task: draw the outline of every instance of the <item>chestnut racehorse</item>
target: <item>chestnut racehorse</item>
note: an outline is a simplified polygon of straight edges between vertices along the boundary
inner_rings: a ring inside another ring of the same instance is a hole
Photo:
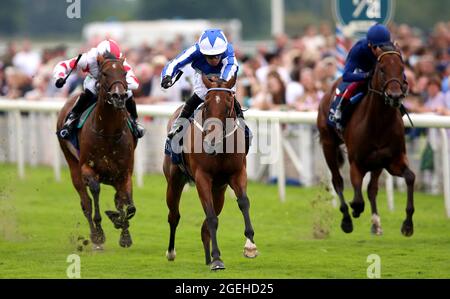
[[[343,194],[343,180],[339,170],[344,162],[344,157],[339,145],[344,143],[347,149],[351,180],[354,190],[354,197],[350,205],[353,210],[353,217],[358,218],[364,209],[364,203],[362,189],[363,176],[370,171],[371,177],[368,187],[368,197],[370,201],[372,213],[372,232],[376,234],[382,234],[380,218],[377,211],[376,200],[378,189],[378,179],[383,169],[387,170],[391,175],[403,177],[407,185],[407,196],[406,217],[401,228],[402,235],[409,236],[413,235],[413,223],[412,216],[414,212],[413,198],[415,175],[409,167],[405,146],[405,131],[400,108],[407,91],[407,83],[403,77],[404,64],[400,53],[395,48],[383,49],[378,48],[376,65],[372,76],[368,83],[368,93],[355,108],[341,136],[332,127],[327,124],[327,119],[335,89],[340,82],[336,82],[330,91],[323,98],[320,104],[317,124],[320,134],[320,139],[326,161],[332,175],[332,182],[340,200],[340,209],[343,215],[341,227],[344,232],[349,233],[354,229]]]
[[[131,247],[132,241],[128,228],[130,220],[134,215],[136,210],[132,198],[132,177],[134,158],[134,151],[136,143],[130,130],[127,126],[128,115],[125,108],[125,102],[127,98],[127,91],[126,72],[123,66],[123,59],[118,60],[109,55],[97,57],[100,72],[98,98],[96,106],[87,119],[83,127],[78,131],[79,153],[69,141],[59,138],[60,145],[69,166],[73,184],[80,197],[82,210],[89,223],[90,231],[90,236],[94,249],[102,249],[105,241],[105,236],[101,224],[101,216],[99,204],[100,183],[111,185],[116,189],[115,204],[117,211],[107,211],[106,213],[112,221],[117,229],[122,229],[119,244],[123,247]],[[57,126],[58,130],[62,127],[65,119],[76,98],[72,98],[64,106],[59,114]],[[94,215],[92,207],[92,201],[87,191],[88,186],[94,200]]]
[[[199,113],[205,121],[203,126],[198,124],[186,126],[186,135],[184,135],[184,158],[187,172],[195,182],[199,197],[206,216],[201,227],[201,238],[204,247],[206,264],[213,270],[224,269],[225,267],[220,255],[217,239],[218,217],[224,205],[224,195],[228,185],[233,189],[236,196],[238,205],[244,217],[246,243],[244,247],[244,256],[252,258],[257,256],[257,249],[253,239],[254,233],[249,214],[250,203],[246,191],[247,185],[246,158],[245,147],[241,146],[241,151],[237,150],[239,145],[243,145],[244,135],[243,130],[245,126],[237,126],[234,105],[235,98],[232,89],[236,81],[235,77],[228,82],[222,81],[212,82],[204,74],[202,78],[208,90],[204,104]],[[167,188],[166,199],[169,210],[168,221],[170,225],[170,237],[167,255],[168,260],[173,261],[176,255],[175,248],[175,232],[180,218],[179,203],[182,191],[187,179],[178,165],[173,164],[170,157],[166,155],[164,161],[163,169],[168,184]],[[227,120],[233,119],[234,127],[223,130],[222,138],[208,140],[207,138],[211,131],[205,128],[208,120],[216,120],[215,126],[223,128]],[[234,145],[220,153],[216,150],[220,144],[227,146],[230,138]],[[205,146],[205,150],[195,151],[196,133],[201,144]],[[180,112],[181,106],[171,118],[168,125],[169,130],[175,118]],[[241,139],[238,138],[240,132]]]

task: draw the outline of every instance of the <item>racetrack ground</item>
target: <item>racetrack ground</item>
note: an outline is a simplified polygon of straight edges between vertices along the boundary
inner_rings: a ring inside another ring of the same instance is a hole
[[[366,197],[366,209],[359,219],[354,219],[354,231],[350,234],[343,233],[340,228],[341,215],[338,209],[332,208],[326,191],[321,187],[308,188],[288,187],[286,203],[279,203],[276,186],[253,183],[249,184],[248,192],[251,203],[250,213],[255,231],[255,240],[260,254],[256,259],[250,260],[243,257],[242,252],[245,241],[243,218],[234,198],[228,191],[224,209],[219,217],[218,240],[226,270],[212,273],[204,263],[203,249],[200,237],[200,229],[204,216],[195,188],[190,186],[183,194],[180,207],[181,217],[176,236],[176,259],[173,263],[166,260],[165,253],[168,243],[169,229],[165,199],[166,180],[160,175],[145,176],[145,188],[134,188],[134,196],[137,212],[131,222],[130,231],[134,242],[132,248],[124,249],[118,245],[119,233],[103,213],[103,226],[106,236],[105,250],[101,252],[92,252],[90,245],[82,247],[80,237],[88,238],[89,232],[87,222],[82,213],[78,196],[71,183],[68,171],[64,169],[61,183],[54,182],[51,168],[26,168],[26,179],[22,181],[17,178],[16,166],[10,165],[0,165],[0,278],[66,278],[67,256],[73,252],[81,256],[81,278],[366,278],[368,254],[378,254],[381,259],[381,278],[450,278],[450,219],[446,219],[442,197],[416,193],[416,211],[414,215],[415,233],[410,239],[401,235],[400,228],[405,216],[405,194],[395,193],[395,212],[387,211],[385,192],[380,190],[378,201],[384,236],[374,236],[370,234],[370,208]],[[102,186],[100,203],[102,211],[113,209],[113,189],[107,186]],[[346,200],[351,200],[353,194],[347,185]],[[316,239],[327,232],[330,228],[330,236],[320,239]]]

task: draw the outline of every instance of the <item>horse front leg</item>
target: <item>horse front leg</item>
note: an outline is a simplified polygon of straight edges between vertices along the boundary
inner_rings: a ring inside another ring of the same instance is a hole
[[[166,256],[169,261],[174,261],[176,256],[175,245],[175,239],[176,229],[178,225],[180,218],[179,208],[179,204],[181,196],[185,182],[184,176],[181,172],[178,166],[175,165],[170,167],[171,174],[168,176],[167,180],[166,203],[169,209],[168,220],[170,228],[170,235],[168,249],[166,253]]]
[[[353,200],[350,204],[351,207],[353,211],[352,213],[353,217],[358,218],[360,215],[364,210],[364,203],[362,191],[362,184],[365,173],[353,162],[351,162],[350,165],[350,170],[351,182],[354,189],[354,196]]]
[[[341,223],[341,229],[346,233],[350,233],[353,231],[353,227],[352,220],[350,216],[348,206],[345,200],[343,192],[344,188],[344,182],[339,170],[345,160],[338,144],[324,140],[323,139],[322,145],[324,156],[329,169],[332,175],[332,183],[335,190],[339,198],[340,202],[340,210],[343,216]],[[330,138],[328,135],[328,139]]]
[[[368,190],[367,192],[368,196],[371,206],[372,217],[371,222],[372,220],[371,232],[376,235],[382,235],[381,221],[377,209],[376,198],[378,191],[378,183],[379,177],[383,169],[379,169],[371,172],[371,178],[368,186]]]
[[[237,202],[240,209],[242,213],[244,219],[245,227],[244,235],[246,236],[246,242],[244,246],[244,256],[248,258],[255,258],[258,254],[257,248],[254,239],[254,229],[253,229],[249,214],[250,202],[248,198],[246,190],[247,186],[247,176],[245,166],[238,175],[231,177],[230,182],[230,186],[234,191],[237,198]]]
[[[211,270],[218,270],[225,269],[224,264],[220,257],[220,251],[218,247],[217,237],[218,219],[214,207],[213,199],[212,194],[212,180],[208,174],[200,171],[196,171],[195,180],[197,189],[204,211],[206,215],[206,221],[211,240],[212,248],[211,254],[212,260],[210,267]],[[208,260],[207,256],[205,260]]]
[[[81,168],[82,177],[85,185],[89,188],[94,200],[94,208],[93,227],[91,230],[91,240],[93,244],[93,250],[102,250],[105,242],[105,235],[101,225],[101,220],[102,220],[100,212],[99,204],[100,184],[98,180],[98,177],[94,171],[91,167],[87,165],[83,165]],[[90,203],[88,208],[91,212],[92,215],[92,203]]]
[[[136,209],[133,202],[132,197],[132,186],[131,175],[129,174],[125,180],[125,181],[115,185],[116,192],[115,197],[115,203],[117,211],[106,211],[107,216],[110,218],[114,225],[116,229],[121,229],[121,235],[119,241],[119,245],[126,248],[132,246],[132,240],[131,235],[128,229],[129,227],[129,220],[135,215]]]
[[[415,175],[413,171],[408,167],[406,156],[399,160],[400,162],[395,163],[389,166],[388,170],[392,175],[399,176],[404,178],[407,185],[407,199],[406,214],[406,218],[402,224],[401,231],[404,236],[409,237],[413,235],[414,230],[412,217],[414,212],[414,191]]]

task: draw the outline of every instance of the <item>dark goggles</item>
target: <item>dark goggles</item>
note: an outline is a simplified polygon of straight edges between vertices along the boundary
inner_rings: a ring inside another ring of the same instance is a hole
[[[219,54],[217,55],[204,55],[206,59],[210,59],[211,60],[216,59],[220,59],[222,55],[223,54]]]

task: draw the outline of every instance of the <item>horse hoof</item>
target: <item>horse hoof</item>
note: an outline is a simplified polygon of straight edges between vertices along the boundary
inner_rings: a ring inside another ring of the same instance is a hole
[[[244,256],[247,258],[256,258],[259,254],[259,252],[255,249],[257,248],[253,249],[244,248]]]
[[[97,244],[93,243],[92,246],[93,251],[103,251],[104,249],[103,244]]]
[[[94,234],[91,235],[91,239],[92,243],[97,244],[104,244],[105,242],[105,235],[102,229],[99,230]]]
[[[355,202],[351,202],[350,205],[353,211],[352,212],[352,216],[355,218],[359,218],[360,214],[364,211],[364,203]]]
[[[359,218],[359,217],[361,213],[354,211],[353,210],[352,215],[354,218]]]
[[[127,207],[127,217],[126,217],[128,220],[134,217],[135,213],[136,213],[136,209],[134,205],[131,205]]]
[[[382,228],[373,224],[372,223],[371,229],[371,233],[374,235],[380,236],[384,233],[383,232]]]
[[[413,227],[413,223],[405,220],[403,223],[401,230],[402,234],[407,237],[408,237],[412,236],[414,231]]]
[[[170,261],[174,261],[176,256],[176,252],[174,248],[173,250],[169,252],[170,251],[166,251],[166,256],[169,262]]]
[[[118,229],[122,228],[122,221],[120,219],[120,213],[116,211],[105,211],[105,213],[112,222],[113,223],[115,228]]]
[[[351,219],[345,220],[347,219],[343,219],[341,223],[341,229],[346,233],[351,233],[353,230],[353,225]]]
[[[247,240],[244,248],[244,252],[243,253],[245,257],[250,258],[256,258],[258,255],[257,247],[256,246],[253,242],[248,239]]]
[[[132,241],[130,233],[127,230],[126,232],[122,231],[120,238],[119,243],[120,246],[126,248],[130,247],[132,245]]]
[[[219,259],[218,260],[214,260],[210,265],[210,268],[212,271],[223,270],[225,269],[224,263]]]

